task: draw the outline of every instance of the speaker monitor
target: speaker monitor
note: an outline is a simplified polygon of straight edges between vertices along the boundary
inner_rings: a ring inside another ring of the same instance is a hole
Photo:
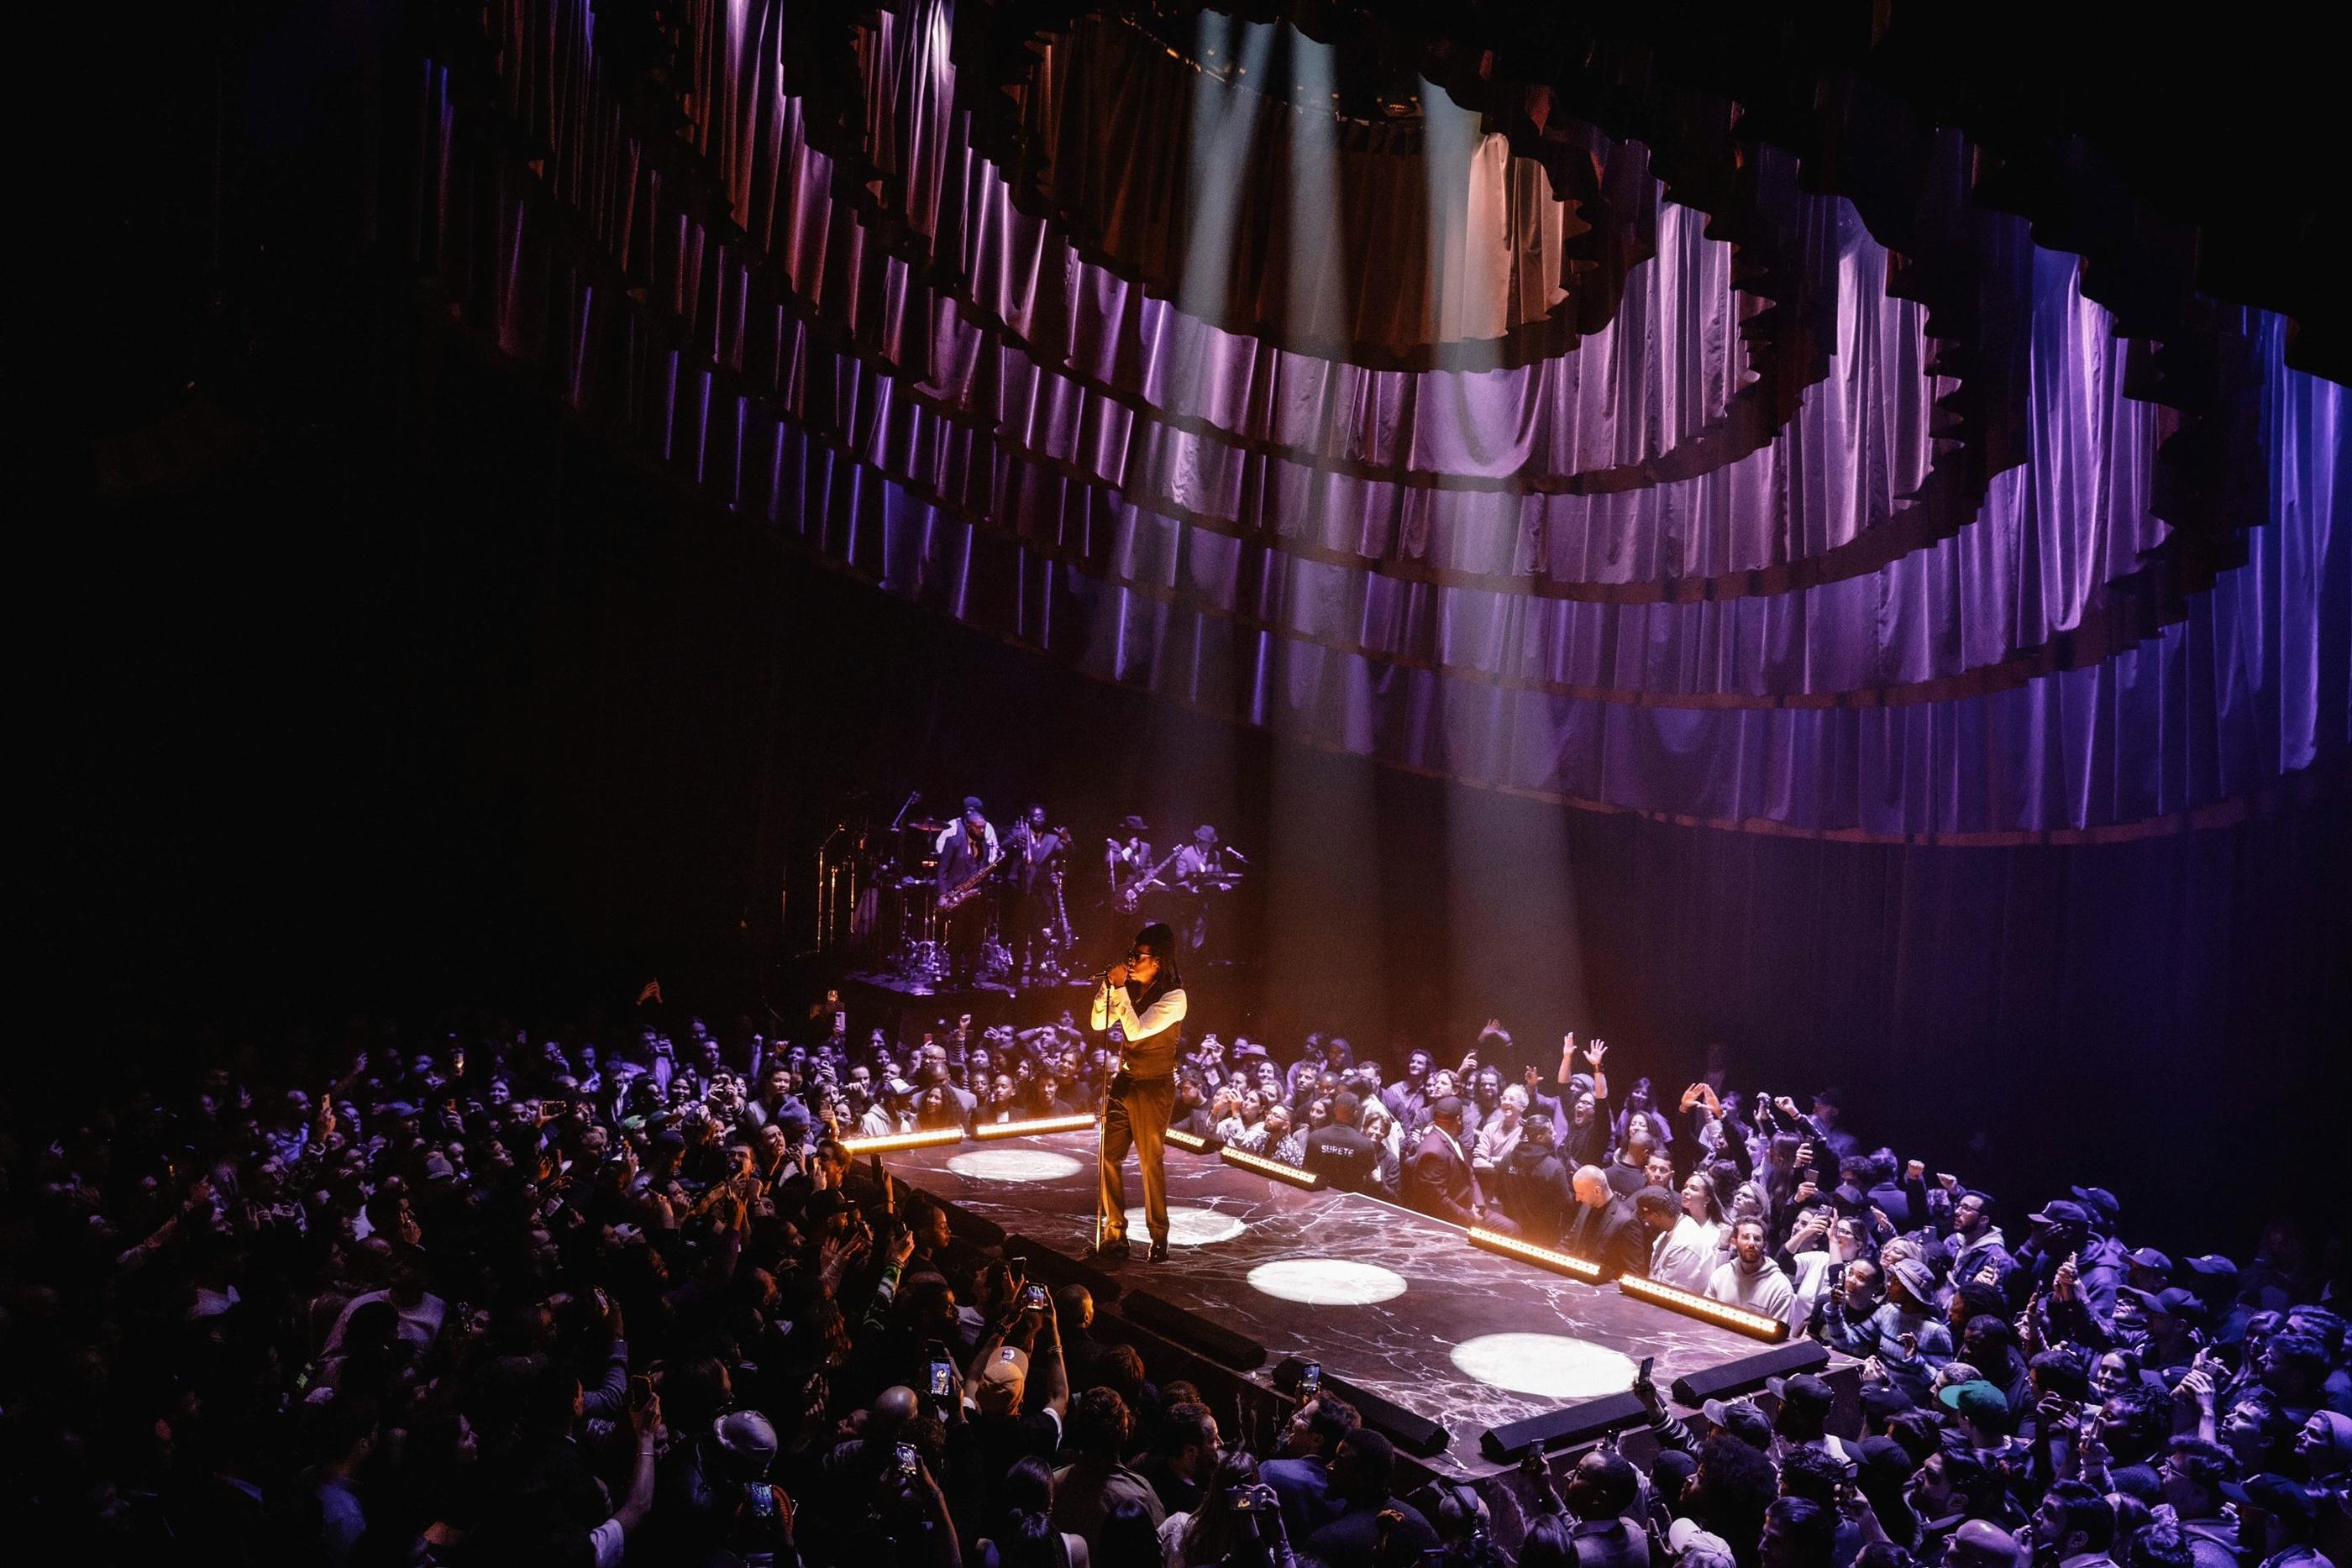
[[[1532,1448],[1544,1452],[1574,1447],[1612,1430],[1645,1422],[1648,1414],[1640,1398],[1628,1390],[1588,1399],[1483,1431],[1480,1441],[1482,1453],[1491,1463],[1513,1463]]]
[[[1674,1399],[1686,1406],[1696,1406],[1709,1399],[1749,1392],[1762,1386],[1766,1379],[1814,1372],[1830,1363],[1828,1350],[1817,1342],[1801,1338],[1705,1370],[1677,1377],[1669,1387]]]

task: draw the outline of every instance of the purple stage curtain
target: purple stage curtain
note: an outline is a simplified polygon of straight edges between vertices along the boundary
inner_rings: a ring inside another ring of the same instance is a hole
[[[1159,294],[1133,214],[1123,264],[985,157],[952,88],[953,16],[925,0],[851,36],[864,111],[815,143],[774,48],[784,14],[756,1],[686,7],[694,38],[685,139],[652,133],[606,74],[583,0],[511,0],[497,13],[494,110],[428,72],[415,255],[459,315],[597,424],[729,506],[766,517],[852,575],[1094,674],[1334,749],[1571,803],[1775,831],[1949,837],[2138,831],[2259,794],[2345,745],[2346,550],[2332,524],[2345,463],[2340,389],[2285,371],[2280,323],[2243,314],[2215,330],[2225,374],[2119,338],[2071,256],[2033,247],[2021,220],[1969,208],[1940,165],[1948,246],[1922,259],[1889,254],[1839,198],[1802,194],[1787,162],[1767,171],[1743,221],[1770,229],[1738,258],[1648,177],[1609,176],[1612,234],[1640,250],[1552,358],[1514,367],[1403,369],[1339,363],[1201,319]],[[1395,333],[1407,315],[1395,294],[1332,311]],[[2204,375],[2193,420],[2158,402]],[[2245,563],[2227,570],[2227,528],[2247,538]]]

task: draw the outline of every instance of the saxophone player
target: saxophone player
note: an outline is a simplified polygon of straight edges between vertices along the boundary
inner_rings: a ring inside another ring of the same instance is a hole
[[[983,803],[977,796],[964,797],[962,815],[941,832],[936,843],[938,888],[943,896],[997,862],[1002,854],[996,831],[985,816]],[[972,897],[945,915],[949,977],[953,984],[968,986],[977,981],[987,934],[990,901]]]
[[[1045,806],[1032,803],[1006,838],[1005,852],[1013,861],[1007,929],[1004,935],[1013,969],[1013,983],[1025,988],[1032,981],[1035,957],[1050,954],[1055,942],[1050,928],[1055,922],[1055,878],[1070,838],[1066,829],[1051,827]]]

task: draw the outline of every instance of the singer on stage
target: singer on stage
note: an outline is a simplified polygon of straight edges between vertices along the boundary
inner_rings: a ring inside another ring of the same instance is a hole
[[[1129,1256],[1122,1165],[1131,1145],[1140,1166],[1152,1263],[1167,1260],[1169,1227],[1164,1167],[1164,1136],[1171,1116],[1187,998],[1175,967],[1175,936],[1168,925],[1155,921],[1138,933],[1125,963],[1110,967],[1094,998],[1092,1027],[1110,1030],[1120,1052],[1118,1067],[1108,1088],[1101,1128],[1098,1208],[1101,1239],[1093,1255],[1098,1260],[1118,1260]]]

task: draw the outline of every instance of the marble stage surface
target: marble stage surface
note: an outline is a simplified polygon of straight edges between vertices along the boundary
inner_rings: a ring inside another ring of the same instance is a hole
[[[1370,1197],[1300,1189],[1171,1146],[1167,1158],[1173,1257],[1166,1265],[1145,1264],[1139,1182],[1129,1161],[1127,1182],[1136,1259],[1110,1269],[1127,1289],[1142,1290],[1265,1344],[1270,1360],[1252,1379],[1269,1387],[1271,1368],[1286,1355],[1319,1360],[1328,1373],[1441,1424],[1452,1434],[1449,1450],[1431,1469],[1472,1477],[1494,1471],[1478,1448],[1484,1428],[1629,1388],[1639,1358],[1654,1355],[1656,1385],[1765,1350],[1760,1343],[1620,1294],[1470,1247],[1463,1229]],[[1074,1258],[1091,1245],[1096,1171],[1093,1133],[1079,1133],[896,1151],[883,1156],[892,1174],[917,1188]]]

